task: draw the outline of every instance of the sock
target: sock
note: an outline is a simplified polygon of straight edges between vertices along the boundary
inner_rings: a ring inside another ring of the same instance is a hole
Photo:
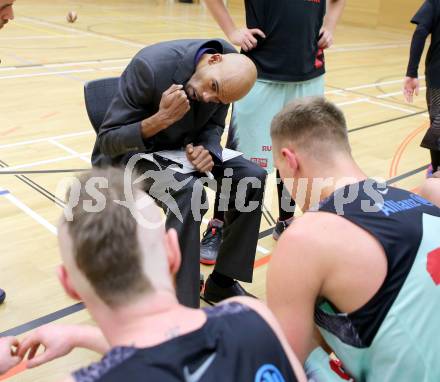
[[[224,288],[226,288],[232,286],[234,283],[234,279],[231,278],[220,273],[215,270],[211,273],[211,275],[210,276],[215,283],[216,284],[221,287]]]
[[[440,171],[440,151],[434,150],[430,150],[432,167],[433,167],[433,173]]]
[[[279,220],[282,221],[288,220],[294,216],[295,205],[295,201],[291,199],[290,195],[288,193],[284,188],[284,183],[281,181],[279,172],[277,169],[276,174],[277,179],[280,179],[280,180],[279,184],[277,181],[277,188],[279,207]],[[291,211],[292,209],[292,212],[286,211],[282,208],[282,204],[292,206]]]

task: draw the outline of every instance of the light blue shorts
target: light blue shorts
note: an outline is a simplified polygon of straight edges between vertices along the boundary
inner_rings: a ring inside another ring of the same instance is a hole
[[[234,143],[231,147],[243,152],[246,158],[258,164],[262,167],[270,174],[273,169],[272,146],[270,135],[270,128],[273,117],[288,103],[296,99],[311,96],[322,96],[324,93],[324,75],[311,80],[302,82],[277,82],[265,80],[257,80],[254,86],[248,94],[242,99],[234,104],[230,127],[230,133],[229,141]]]

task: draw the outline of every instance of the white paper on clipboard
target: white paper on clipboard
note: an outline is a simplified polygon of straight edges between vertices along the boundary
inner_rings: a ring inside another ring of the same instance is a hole
[[[160,156],[178,164],[174,167],[171,165],[173,169],[177,172],[185,174],[195,172],[197,171],[190,161],[187,159],[185,150],[166,150],[155,152],[154,154]],[[225,148],[227,149],[223,149],[222,154],[223,163],[240,156],[244,154],[241,152],[229,149]],[[140,155],[145,159],[150,161],[154,161],[153,154],[145,154]]]

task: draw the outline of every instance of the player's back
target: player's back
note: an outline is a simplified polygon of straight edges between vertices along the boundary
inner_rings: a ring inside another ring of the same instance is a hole
[[[323,301],[316,310],[315,319],[325,339],[339,357],[350,374],[358,381],[379,381],[383,382],[406,381],[428,382],[440,380],[440,368],[438,364],[440,349],[440,343],[437,339],[437,334],[440,330],[440,242],[440,209],[418,196],[403,190],[390,187],[380,192],[384,200],[379,203],[361,188],[359,194],[354,202],[344,206],[344,218],[359,226],[374,236],[384,249],[388,268],[384,282],[376,293],[365,305],[350,313],[339,312],[330,301]],[[337,196],[334,195],[321,206],[320,211],[334,213]],[[378,207],[375,212],[364,212],[366,204]],[[360,182],[363,187],[367,182]]]
[[[245,381],[271,381],[282,382],[297,381],[290,363],[279,340],[267,322],[257,313],[245,305],[233,302],[206,309],[207,321],[200,329],[178,337],[153,347],[141,349],[130,347],[119,347],[112,350],[98,363],[74,373],[74,380],[78,382],[113,382],[128,381],[132,382],[143,381],[183,381],[187,382],[216,381],[240,382]]]

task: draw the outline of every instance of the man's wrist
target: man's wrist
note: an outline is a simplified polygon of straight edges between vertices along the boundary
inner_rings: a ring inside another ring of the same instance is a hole
[[[141,134],[144,139],[150,138],[166,128],[170,125],[167,118],[160,111],[148,118],[143,120],[141,123]]]

